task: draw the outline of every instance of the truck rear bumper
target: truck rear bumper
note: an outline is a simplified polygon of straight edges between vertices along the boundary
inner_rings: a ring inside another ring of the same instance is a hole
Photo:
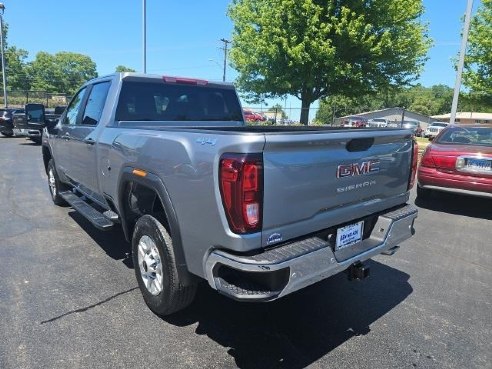
[[[401,242],[411,237],[414,233],[413,223],[417,215],[417,209],[411,205],[406,205],[400,208],[379,215],[371,234],[357,244],[335,252],[333,246],[333,242],[316,236],[284,244],[254,255],[237,255],[224,250],[215,250],[210,253],[205,262],[205,270],[208,282],[212,288],[234,299],[244,301],[270,301],[286,295],[334,275],[345,270],[355,263],[364,261],[372,257],[385,252],[389,252]]]
[[[41,132],[40,130],[32,129],[28,129],[27,132],[27,136],[31,138],[34,138],[41,137]]]
[[[28,131],[29,130],[25,129],[14,128],[13,131],[16,136],[28,136]]]

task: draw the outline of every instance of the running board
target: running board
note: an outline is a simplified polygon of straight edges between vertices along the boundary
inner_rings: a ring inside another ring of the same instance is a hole
[[[109,230],[114,226],[114,222],[102,213],[97,210],[85,201],[80,197],[70,191],[66,191],[64,192],[60,192],[59,195],[78,212],[97,228],[101,230]]]

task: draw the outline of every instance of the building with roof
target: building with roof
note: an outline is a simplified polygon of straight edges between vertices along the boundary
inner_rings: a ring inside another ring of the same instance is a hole
[[[465,124],[469,124],[492,123],[492,113],[472,112],[457,112],[456,115],[455,123]],[[451,113],[447,114],[439,115],[432,116],[433,119],[445,122],[450,122]]]
[[[356,114],[344,117],[338,118],[338,122],[343,122],[345,119],[355,115],[362,117],[366,119],[382,118],[387,119],[389,123],[399,124],[403,121],[415,121],[420,122],[420,126],[424,129],[426,128],[428,124],[435,120],[435,119],[429,116],[425,115],[415,112],[410,111],[400,107],[396,107],[392,108],[389,108],[373,111]]]

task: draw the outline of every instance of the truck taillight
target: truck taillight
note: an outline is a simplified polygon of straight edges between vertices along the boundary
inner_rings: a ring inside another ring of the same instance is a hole
[[[232,231],[239,234],[252,233],[260,231],[262,226],[263,194],[263,161],[262,154],[234,154],[230,153],[222,156],[220,160],[219,174],[220,190],[223,204],[229,225]]]
[[[417,170],[418,160],[418,144],[415,139],[414,141],[413,139],[413,150],[412,157],[411,172],[408,186],[408,190],[412,189],[414,185]]]

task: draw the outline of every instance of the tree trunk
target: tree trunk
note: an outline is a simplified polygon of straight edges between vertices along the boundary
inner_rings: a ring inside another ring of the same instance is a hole
[[[304,96],[302,96],[302,106],[300,118],[300,123],[304,125],[308,125],[309,119],[309,110],[311,102],[311,101]]]

